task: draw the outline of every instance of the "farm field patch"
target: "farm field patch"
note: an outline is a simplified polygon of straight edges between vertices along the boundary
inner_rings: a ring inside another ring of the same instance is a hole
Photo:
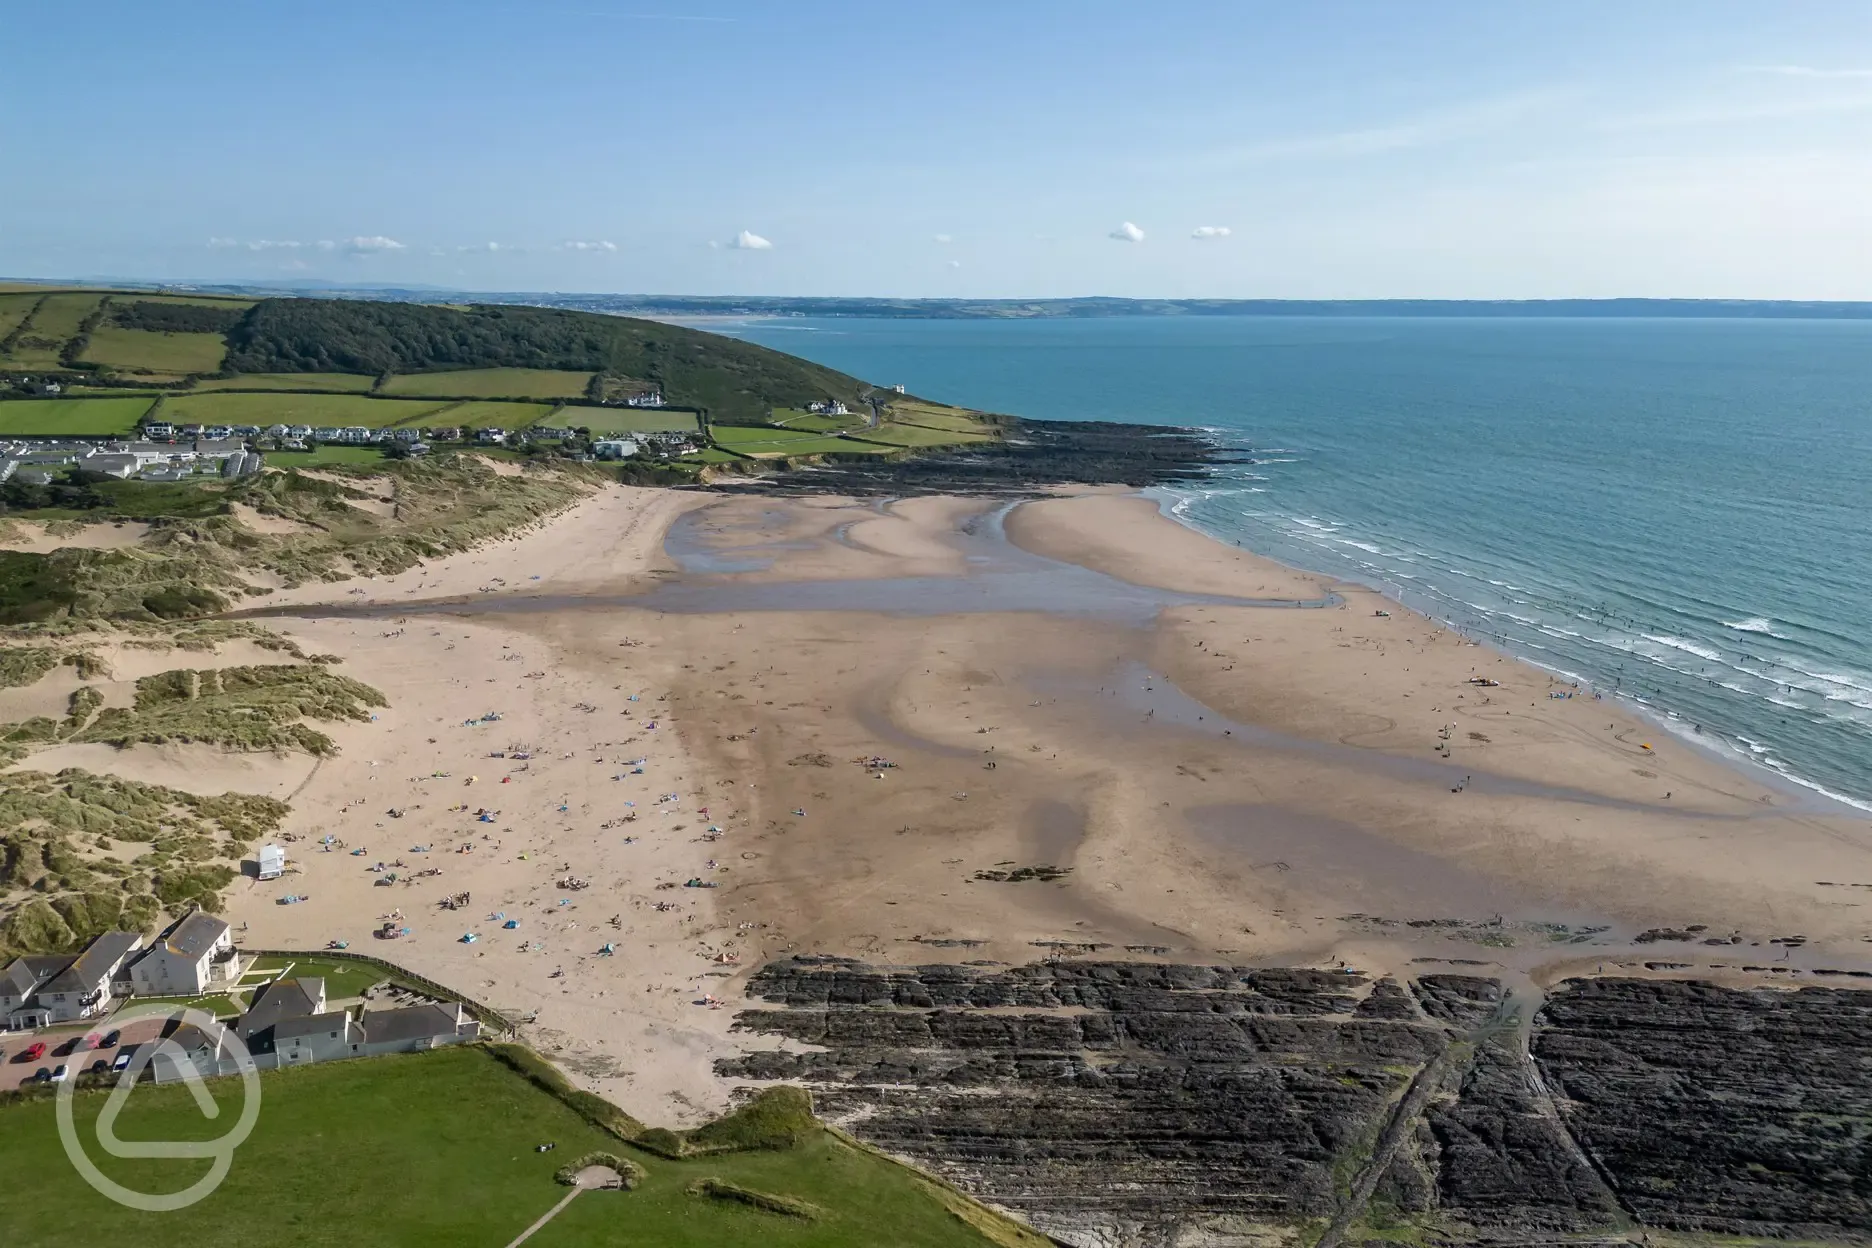
[[[551,399],[584,397],[592,374],[588,372],[538,369],[491,368],[399,375],[392,377],[379,393],[390,396],[433,396],[457,398],[484,398]]]
[[[163,332],[104,325],[91,332],[83,360],[115,369],[134,369],[173,374],[211,372],[219,369],[226,349],[224,338],[220,334]]]
[[[109,436],[129,433],[155,400],[147,395],[130,397],[34,399],[0,402],[0,434],[59,436]]]
[[[269,425],[275,423],[321,426],[359,426],[375,428],[416,421],[449,405],[441,401],[384,399],[354,394],[250,393],[189,393],[169,399],[163,407],[162,418],[177,423]]]

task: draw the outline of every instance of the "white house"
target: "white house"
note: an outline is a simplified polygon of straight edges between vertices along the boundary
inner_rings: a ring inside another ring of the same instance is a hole
[[[37,1002],[49,1012],[53,1023],[77,1021],[108,1012],[112,1002],[112,984],[122,966],[142,945],[142,936],[129,932],[108,932],[99,936],[63,970],[38,989]]]
[[[212,984],[238,981],[241,962],[234,952],[228,923],[199,909],[184,917],[131,966],[132,981],[136,994],[154,996],[192,996],[204,993]]]
[[[258,853],[257,864],[258,869],[257,873],[260,880],[276,879],[284,873],[286,858],[285,851],[279,846],[271,844],[262,845]]]
[[[638,442],[628,439],[602,439],[591,442],[591,452],[598,460],[621,460],[635,456],[639,450]]]
[[[107,932],[94,939],[79,956],[33,956],[17,958],[0,973],[0,1019],[7,1028],[39,1027],[101,1015],[109,1010],[123,965],[142,944],[142,938],[133,932]]]
[[[663,406],[664,400],[659,389],[630,396],[626,401],[628,406],[644,408],[655,408]]]

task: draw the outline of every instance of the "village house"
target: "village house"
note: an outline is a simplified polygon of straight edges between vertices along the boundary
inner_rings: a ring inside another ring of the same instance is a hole
[[[664,404],[664,400],[659,388],[636,394],[626,398],[627,406],[642,408],[661,408]]]
[[[0,1027],[8,1030],[29,1029],[50,1025],[50,1011],[36,1002],[36,994],[39,987],[69,966],[72,959],[65,955],[30,955],[14,959],[0,974]]]
[[[833,416],[840,416],[848,414],[848,409],[843,402],[835,399],[809,402],[806,409],[809,413]]]
[[[233,948],[228,923],[199,909],[184,917],[131,966],[131,976],[136,994],[154,996],[193,996],[203,994],[211,984],[238,982],[242,961]]]
[[[8,1029],[38,1027],[90,1018],[107,1012],[123,984],[121,972],[126,962],[141,947],[142,938],[133,932],[107,932],[94,939],[78,956],[38,956],[17,958],[0,973],[0,1014]]]
[[[469,1042],[479,1038],[479,1025],[460,1004],[427,1004],[352,1015],[348,1010],[326,1011],[323,980],[282,980],[264,993],[253,1009],[230,1029],[219,1023],[209,1030],[182,1023],[174,1028],[154,1054],[150,1064],[152,1078],[160,1083],[184,1078],[187,1067],[203,1077],[236,1073],[240,1069],[234,1040],[245,1046],[259,1070],[353,1057],[415,1052]]]
[[[156,421],[158,422],[147,422],[142,425],[142,431],[145,438],[153,440],[170,440],[175,438],[177,434],[176,426],[168,422]]]
[[[108,932],[99,936],[63,970],[38,990],[37,999],[50,1013],[52,1023],[77,1021],[107,1012],[113,1000],[113,985],[121,968],[142,945],[142,936],[129,932]]]
[[[598,439],[590,444],[591,452],[597,460],[621,460],[635,456],[639,450],[639,443],[630,439]]]

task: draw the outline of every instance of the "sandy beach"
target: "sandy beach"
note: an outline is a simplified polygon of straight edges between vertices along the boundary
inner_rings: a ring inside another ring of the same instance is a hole
[[[581,1081],[649,1121],[693,1121],[726,1101],[713,1058],[773,1041],[730,1033],[746,974],[772,956],[805,951],[900,963],[1095,955],[1394,970],[1481,965],[1529,989],[1579,971],[1698,974],[1727,981],[1825,983],[1866,966],[1872,831],[1864,819],[1767,785],[1655,730],[1621,708],[1460,638],[1358,586],[1328,583],[1186,530],[1134,495],[1101,491],[1019,504],[936,496],[892,503],[729,497],[612,487],[529,533],[392,577],[280,591],[269,624],[388,695],[389,709],[335,730],[343,752],[324,763],[143,749],[55,760],[137,774],[187,772],[189,785],[290,796],[291,875],[237,885],[228,910],[251,947],[315,948],[344,939],[530,1022],[523,1032]],[[409,935],[382,941],[371,934],[393,913]]]

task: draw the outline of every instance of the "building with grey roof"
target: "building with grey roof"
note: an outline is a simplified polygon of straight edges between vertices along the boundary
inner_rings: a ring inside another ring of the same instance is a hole
[[[233,948],[228,923],[199,909],[184,917],[130,967],[135,992],[144,996],[201,995],[213,983],[237,982],[243,964]]]

